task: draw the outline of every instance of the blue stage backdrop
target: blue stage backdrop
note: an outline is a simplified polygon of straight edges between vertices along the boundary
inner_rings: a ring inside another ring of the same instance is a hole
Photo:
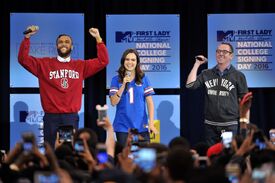
[[[149,78],[154,88],[180,88],[180,69],[179,65],[180,57],[179,51],[180,47],[180,42],[179,23],[180,19],[179,15],[170,14],[162,15],[132,15],[106,15],[107,31],[107,44],[110,56],[110,63],[107,68],[107,87],[109,88],[113,76],[117,75],[117,71],[120,65],[120,60],[124,51],[129,48],[135,48],[139,53],[141,60],[141,68]]]
[[[74,48],[72,54],[72,58],[84,58],[84,14],[76,13],[10,13],[10,25],[11,29],[10,36],[10,87],[38,87],[38,82],[37,78],[23,68],[18,62],[17,56],[21,41],[22,41],[24,36],[22,31],[25,31],[27,27],[31,25],[35,25],[39,26],[39,30],[36,34],[31,37],[31,45],[30,54],[36,57],[43,57],[47,56],[52,57],[56,57],[57,54],[55,41],[58,35],[63,33],[68,34],[72,37],[73,41]]]
[[[176,95],[153,95],[153,99],[155,108],[154,115],[154,119],[160,121],[160,142],[166,144],[168,144],[172,138],[179,136],[180,136],[180,96]],[[116,107],[111,106],[109,96],[107,96],[106,100],[109,108],[108,111],[108,115],[110,118],[111,122],[113,122],[115,117]]]
[[[15,142],[21,141],[21,134],[24,132],[30,132],[30,131],[34,133],[36,137],[37,143],[40,144],[43,142],[43,132],[40,128],[42,127],[43,121],[44,112],[41,106],[40,98],[40,94],[11,94],[10,97],[10,148],[15,147],[13,146],[17,143]],[[83,102],[82,102],[81,109],[79,113],[80,119],[79,124],[79,128],[84,127],[84,106]],[[84,94],[82,97],[82,101],[85,101],[84,100]]]
[[[64,33],[72,36],[73,40],[74,49],[72,53],[72,58],[84,58],[84,14],[77,13],[10,13],[10,24],[11,28],[10,37],[10,87],[38,87],[38,82],[37,78],[23,68],[18,62],[17,57],[20,44],[24,37],[23,33],[29,25],[39,25],[39,31],[31,39],[31,44],[30,55],[37,57],[56,57],[57,55],[55,43],[58,35]],[[10,133],[10,149],[14,146],[17,141],[21,140],[21,132],[31,131],[34,132],[38,143],[41,143],[43,138],[41,135],[40,126],[42,123],[44,112],[41,107],[39,94],[10,94],[10,126],[11,124]],[[79,127],[84,127],[84,96],[83,94],[81,111],[79,112],[80,116],[80,122]]]
[[[250,88],[267,87],[275,87],[275,81],[274,77],[275,73],[274,52],[273,44],[275,44],[273,33],[275,30],[275,23],[274,25],[275,14],[210,14],[208,17],[208,56],[209,60],[208,67],[211,68],[216,64],[215,51],[218,44],[222,42],[228,42],[232,44],[235,50],[233,64],[236,68],[244,73],[247,79],[248,85]]]

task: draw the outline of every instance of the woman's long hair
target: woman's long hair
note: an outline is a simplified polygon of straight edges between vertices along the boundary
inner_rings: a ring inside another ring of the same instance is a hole
[[[144,77],[144,73],[140,68],[140,58],[137,51],[134,49],[130,48],[130,49],[125,50],[121,58],[121,62],[120,62],[121,64],[119,70],[117,71],[119,75],[119,82],[121,83],[123,82],[123,78],[124,78],[126,74],[126,70],[124,66],[124,64],[126,57],[129,53],[134,53],[136,56],[137,60],[137,64],[135,70],[135,83],[138,84],[142,84],[142,78]]]

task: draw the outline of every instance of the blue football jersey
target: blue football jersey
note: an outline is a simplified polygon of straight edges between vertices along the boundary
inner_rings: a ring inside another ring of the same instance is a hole
[[[116,113],[115,118],[113,124],[115,132],[128,132],[128,128],[136,128],[140,132],[144,132],[149,130],[145,127],[148,123],[148,119],[146,111],[146,97],[154,94],[154,91],[147,77],[144,76],[141,84],[136,84],[134,80],[129,83],[126,90],[126,88],[121,96],[120,100],[116,107]],[[119,79],[118,75],[114,77],[113,76],[112,80],[109,93],[110,96],[115,95],[123,83],[119,83]]]

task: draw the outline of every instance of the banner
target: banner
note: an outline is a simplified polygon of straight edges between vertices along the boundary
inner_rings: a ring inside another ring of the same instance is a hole
[[[111,78],[118,74],[115,72],[119,69],[121,57],[124,51],[129,48],[135,48],[139,53],[141,65],[141,69],[145,72],[154,88],[180,88],[180,71],[179,67],[180,55],[179,53],[180,45],[179,23],[180,19],[179,15],[131,15],[106,15],[107,31],[107,45],[110,57],[110,63],[107,68],[107,87],[110,88]]]
[[[209,59],[208,67],[211,68],[216,65],[216,61],[215,54],[217,46],[222,42],[228,42],[232,44],[234,48],[234,57],[232,62],[233,66],[245,74],[248,83],[248,87],[252,88],[271,87],[275,87],[274,75],[275,75],[274,50],[273,46],[275,43],[273,32],[275,29],[274,18],[275,20],[275,14],[210,14],[208,17],[208,61]]]
[[[160,138],[160,142],[168,145],[171,139],[175,137],[180,136],[180,97],[177,95],[153,95],[154,106],[155,108],[154,113],[154,117],[157,129],[160,129],[160,133],[158,137],[156,138]],[[106,97],[107,104],[109,108],[107,113],[109,117],[111,122],[113,122],[115,117],[116,109],[116,107],[113,107],[110,102],[109,96]]]
[[[43,137],[44,139],[43,132],[43,120],[44,112],[41,106],[40,98],[40,94],[11,94],[10,97],[10,148],[13,148],[17,142],[22,141],[21,134],[25,132],[32,132],[35,134],[37,143],[40,144],[44,142]],[[84,127],[84,102],[82,102],[81,108],[79,114],[79,128]],[[82,95],[82,101],[84,101],[84,95]]]
[[[30,55],[37,57],[57,57],[56,44],[56,38],[61,34],[67,34],[71,36],[73,40],[74,48],[72,52],[72,58],[77,58],[84,59],[84,14],[68,13],[11,13],[10,16],[10,87],[38,87],[38,82],[37,78],[21,66],[18,62],[18,53],[21,42],[24,37],[23,33],[27,28],[27,27],[32,25],[36,25],[40,28],[37,33],[31,37],[31,42]]]

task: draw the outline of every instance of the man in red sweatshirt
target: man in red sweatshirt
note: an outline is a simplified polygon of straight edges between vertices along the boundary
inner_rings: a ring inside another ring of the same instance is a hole
[[[104,68],[109,62],[109,58],[106,46],[103,42],[98,29],[94,28],[90,28],[89,31],[90,35],[96,39],[97,45],[97,58],[85,60],[75,60],[70,57],[73,48],[72,39],[69,35],[62,34],[57,37],[56,44],[58,55],[52,58],[48,57],[38,58],[29,55],[30,45],[30,37],[38,32],[37,26],[31,26],[26,29],[31,31],[26,34],[20,46],[18,57],[19,63],[26,69],[38,78],[39,82],[41,103],[45,114],[43,118],[44,124],[44,140],[49,142],[53,147],[55,141],[56,133],[59,126],[70,125],[77,129],[78,127],[79,118],[78,113],[81,107],[82,89],[83,80],[93,75]]]

